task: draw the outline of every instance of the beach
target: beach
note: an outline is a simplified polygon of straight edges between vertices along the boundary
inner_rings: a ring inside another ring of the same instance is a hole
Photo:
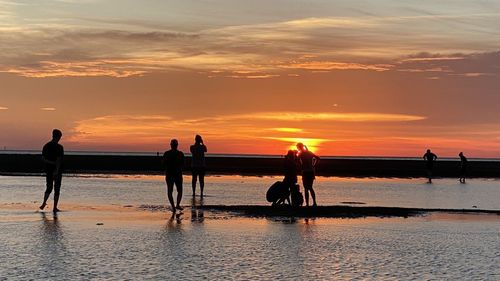
[[[87,174],[64,177],[60,207],[63,211],[54,216],[50,211],[41,212],[37,210],[44,188],[44,178],[36,176],[0,176],[0,222],[2,238],[0,280],[20,279],[87,280],[146,279],[150,280],[199,279],[265,280],[278,279],[298,280],[311,279],[381,279],[385,280],[466,279],[496,280],[500,275],[497,265],[500,261],[500,215],[480,212],[484,210],[500,211],[498,181],[493,179],[473,179],[464,185],[453,179],[441,179],[429,186],[423,178],[407,179],[318,177],[316,187],[320,207],[334,208],[425,208],[472,209],[476,212],[422,211],[405,215],[370,212],[355,217],[341,214],[337,217],[273,215],[244,213],[237,208],[266,210],[265,193],[268,186],[281,177],[229,176],[207,176],[206,197],[191,199],[189,177],[185,177],[184,213],[174,216],[168,211],[163,176],[133,175]]]

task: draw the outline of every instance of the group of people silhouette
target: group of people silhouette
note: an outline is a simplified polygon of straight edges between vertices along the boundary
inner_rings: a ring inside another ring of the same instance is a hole
[[[165,152],[163,155],[162,161],[165,168],[165,179],[167,186],[167,196],[173,212],[184,209],[180,205],[183,193],[183,179],[184,153],[178,149],[178,142],[176,139],[172,139],[170,143],[171,149]],[[204,145],[202,137],[200,135],[196,135],[194,144],[190,146],[191,158],[192,186],[192,196],[194,197],[196,193],[196,187],[198,179],[200,183],[200,195],[203,199],[204,193],[204,180],[206,167],[205,154],[208,148]],[[177,199],[174,205],[173,192],[174,184],[177,191]]]
[[[425,159],[427,173],[428,183],[432,183],[433,172],[434,164],[437,160],[438,159],[437,155],[433,153],[429,148],[423,156],[424,161]],[[460,157],[460,164],[459,179],[460,183],[464,183],[466,182],[466,178],[467,166],[468,161],[463,152],[460,152],[458,156]]]
[[[289,150],[284,159],[284,179],[282,185],[293,195],[294,190],[298,192],[298,177],[299,171],[302,178],[302,184],[304,189],[306,206],[309,206],[309,199],[311,196],[312,202],[312,207],[317,206],[316,198],[316,194],[313,188],[313,184],[315,179],[315,168],[321,159],[311,151],[302,143],[297,143],[296,150]],[[62,179],[64,148],[59,142],[62,137],[62,132],[55,128],[52,132],[52,139],[42,147],[42,157],[45,165],[46,179],[46,189],[44,194],[43,201],[39,208],[42,210],[46,207],[50,194],[54,191],[54,201],[53,212],[59,212],[58,206]],[[177,139],[172,139],[170,143],[171,150],[166,151],[163,155],[162,160],[165,170],[165,179],[167,187],[167,196],[173,213],[177,210],[182,211],[181,201],[183,194],[183,179],[184,153],[178,149],[179,144]],[[195,197],[197,182],[199,181],[201,199],[204,195],[205,178],[206,168],[205,153],[207,153],[207,148],[200,135],[196,135],[194,144],[190,146],[191,160],[192,184],[192,196]],[[433,168],[438,156],[433,153],[429,148],[423,157],[426,164],[428,182],[432,183]],[[460,177],[460,182],[465,184],[465,180],[467,165],[467,159],[461,151],[459,155],[461,160]],[[174,185],[177,192],[177,196],[175,203],[173,197]]]

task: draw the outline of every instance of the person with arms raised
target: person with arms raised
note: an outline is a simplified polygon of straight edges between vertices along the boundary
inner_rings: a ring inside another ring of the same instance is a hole
[[[313,188],[313,183],[315,179],[315,167],[320,159],[319,157],[312,152],[308,150],[306,146],[302,143],[298,143],[296,146],[298,150],[298,157],[300,165],[302,172],[302,179],[305,195],[306,206],[309,206],[309,194],[310,192],[313,202],[313,207],[317,206],[315,192]]]
[[[191,158],[192,182],[192,196],[195,197],[195,192],[197,181],[199,178],[200,186],[200,195],[202,199],[204,195],[204,188],[205,182],[204,182],[206,167],[205,158],[205,154],[207,151],[207,147],[204,145],[202,137],[200,135],[196,135],[194,144],[190,146]]]

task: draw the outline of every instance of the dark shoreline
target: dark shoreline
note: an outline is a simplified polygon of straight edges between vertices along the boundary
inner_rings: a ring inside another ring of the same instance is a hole
[[[206,205],[197,207],[197,208],[209,211],[224,212],[232,212],[240,215],[252,217],[290,217],[313,218],[350,218],[373,217],[404,217],[404,218],[435,213],[462,214],[483,214],[496,215],[500,216],[500,210],[463,209],[406,208],[400,207],[368,207],[346,206],[329,206],[303,207],[295,208],[288,206],[279,206],[239,205]]]
[[[372,158],[350,157],[342,158],[338,157],[332,158],[324,157],[317,167],[317,176],[364,177],[384,177],[405,178],[426,177],[424,160],[404,158]],[[159,175],[163,174],[161,162],[161,157],[146,155],[95,155],[73,154],[65,156],[64,161],[65,173],[70,174],[128,174]],[[207,173],[215,175],[255,175],[259,176],[282,175],[283,159],[277,157],[221,155],[209,155],[206,160],[207,164]],[[43,174],[43,164],[40,154],[32,153],[33,154],[0,153],[0,175],[28,175]],[[469,161],[468,172],[467,176],[471,178],[500,178],[500,161],[491,159],[475,159]],[[458,177],[459,167],[459,161],[442,160],[435,163],[434,177]],[[186,159],[185,171],[189,175],[190,159],[189,155]]]

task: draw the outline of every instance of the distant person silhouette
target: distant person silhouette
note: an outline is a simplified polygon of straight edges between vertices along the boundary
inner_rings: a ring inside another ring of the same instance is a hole
[[[460,152],[459,155],[461,161],[460,164],[460,175],[459,180],[461,183],[465,183],[466,181],[467,164],[468,160],[467,159],[464,155],[463,152]]]
[[[302,179],[305,195],[306,202],[306,206],[309,206],[309,194],[310,192],[313,202],[313,206],[317,206],[315,192],[313,188],[313,183],[315,179],[315,165],[319,162],[320,158],[306,148],[308,147],[303,144],[298,142],[296,146],[298,150],[298,157],[300,165],[302,172]]]
[[[432,183],[432,179],[434,162],[437,160],[437,156],[434,153],[433,154],[429,148],[426,153],[423,156],[423,158],[426,162],[426,167],[428,179],[428,183]]]
[[[178,150],[178,142],[176,139],[172,139],[170,143],[171,149],[167,151],[163,155],[163,161],[165,168],[165,178],[167,186],[167,191],[168,199],[170,203],[173,213],[175,213],[176,209],[183,210],[183,208],[179,205],[182,199],[183,189],[183,179],[182,170],[184,163],[184,153]],[[175,183],[177,191],[177,200],[174,206],[173,193],[173,187]]]
[[[42,205],[39,207],[42,211],[46,207],[48,198],[54,188],[54,201],[53,212],[59,212],[58,205],[61,185],[62,179],[62,164],[64,153],[63,146],[59,142],[62,136],[62,132],[55,128],[52,132],[52,140],[47,143],[43,146],[42,155],[43,160],[45,164],[46,180],[46,188]]]
[[[207,147],[204,145],[202,137],[200,135],[196,135],[194,144],[190,146],[190,150],[192,157],[191,161],[192,177],[192,196],[195,197],[195,191],[196,187],[197,179],[199,179],[200,185],[200,196],[203,197],[204,195],[204,190],[205,180],[204,182],[206,168],[205,155],[207,151]]]

